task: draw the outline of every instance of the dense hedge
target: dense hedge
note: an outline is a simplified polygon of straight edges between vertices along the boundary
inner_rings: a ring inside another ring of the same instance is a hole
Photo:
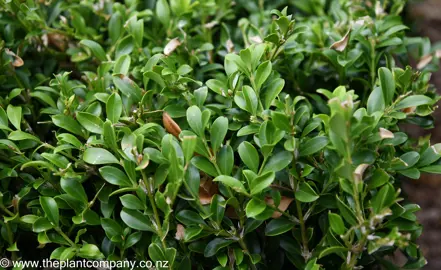
[[[393,256],[401,252],[407,260],[403,268],[414,269],[424,266],[425,260],[415,242],[422,230],[413,213],[420,208],[402,198],[399,181],[407,178],[418,179],[421,172],[441,173],[441,144],[431,145],[428,137],[413,140],[400,130],[400,124],[406,123],[426,128],[433,127],[432,113],[439,98],[429,83],[431,72],[436,70],[441,52],[433,49],[427,38],[407,37],[400,15],[406,1],[314,0],[257,0],[190,0],[62,1],[5,0],[0,3],[0,214],[0,255],[15,260],[45,259],[141,260],[168,261],[168,269],[352,269],[384,267],[395,270]]]

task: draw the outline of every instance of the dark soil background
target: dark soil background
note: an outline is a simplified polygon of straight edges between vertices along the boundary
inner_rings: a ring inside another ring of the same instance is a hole
[[[420,246],[428,262],[424,269],[437,270],[441,269],[441,175],[422,175],[421,180],[411,180],[405,181],[404,191],[410,200],[420,205],[422,210],[417,213],[419,221],[423,226],[423,233],[419,241]],[[413,1],[407,8],[408,19],[414,24],[414,31],[416,35],[425,36],[429,37],[433,44],[441,41],[441,0],[426,0],[422,1]],[[417,135],[424,135],[431,132],[431,144],[441,143],[441,103],[435,114],[435,128],[428,131],[420,130]],[[441,70],[432,75],[432,82],[435,86],[441,95]]]

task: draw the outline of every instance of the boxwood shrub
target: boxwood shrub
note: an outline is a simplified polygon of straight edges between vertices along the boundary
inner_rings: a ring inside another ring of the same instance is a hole
[[[406,199],[400,188],[402,179],[420,179],[420,173],[441,173],[441,144],[431,144],[429,137],[411,138],[402,130],[402,124],[425,128],[433,128],[432,114],[439,98],[430,82],[431,73],[437,69],[440,53],[426,38],[406,36],[407,27],[401,22],[405,0],[270,0],[206,0],[44,1],[4,0],[0,10],[0,255],[13,260],[121,260],[166,262],[161,268],[174,269],[397,269],[419,269],[427,263],[415,242],[422,231],[414,213],[420,208]]]

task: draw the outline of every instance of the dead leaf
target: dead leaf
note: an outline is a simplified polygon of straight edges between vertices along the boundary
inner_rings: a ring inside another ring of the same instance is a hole
[[[414,106],[410,107],[403,109],[403,112],[407,114],[411,114],[411,113],[415,112],[416,108],[417,107]]]
[[[440,50],[436,50],[435,55],[437,58],[441,58],[441,48]]]
[[[234,52],[234,45],[231,39],[228,39],[226,42],[226,46],[228,53],[230,53]]]
[[[56,48],[60,51],[63,52],[66,50],[67,46],[67,38],[63,35],[56,33],[51,33],[47,35],[48,37],[48,44]]]
[[[167,132],[168,132],[177,138],[179,138],[179,134],[181,133],[181,130],[178,124],[171,118],[167,112],[163,112],[163,124]]]
[[[185,229],[183,225],[181,224],[177,224],[175,238],[176,240],[180,240],[184,239],[185,233]]]
[[[355,179],[360,182],[364,179],[363,178],[364,171],[368,168],[369,164],[361,164],[358,166],[357,167],[354,172],[355,178]]]
[[[173,38],[175,39],[170,40],[164,48],[164,52],[163,50],[164,55],[169,56],[177,47],[181,45],[181,43],[178,38]]]
[[[14,59],[12,62],[12,64],[14,67],[18,67],[23,66],[24,62],[21,57],[20,57],[13,52],[8,49],[5,49],[5,52],[9,55],[15,58]]]
[[[417,69],[422,69],[426,66],[432,61],[433,57],[432,53],[427,55],[423,56],[420,60],[417,65]]]
[[[286,211],[289,206],[294,199],[289,197],[282,196],[279,204],[278,209],[282,211]],[[268,197],[266,197],[265,200],[268,205],[275,206],[274,201],[272,198]],[[275,211],[272,216],[272,218],[278,218],[282,216],[282,213],[277,211]]]
[[[203,206],[204,205],[210,204],[212,199],[215,194],[218,194],[218,187],[217,183],[213,182],[211,178],[207,177],[209,176],[204,173],[201,173],[201,177],[199,189],[199,196],[200,202]]]
[[[330,49],[333,49],[341,52],[344,51],[347,46],[348,42],[350,38],[351,29],[349,29],[347,33],[345,35],[341,40],[337,41],[330,46]]]
[[[390,131],[386,129],[382,128],[379,129],[381,139],[383,139],[394,138],[394,134]]]
[[[249,40],[257,44],[259,44],[263,43],[263,41],[261,37],[259,36],[253,36],[249,38]]]

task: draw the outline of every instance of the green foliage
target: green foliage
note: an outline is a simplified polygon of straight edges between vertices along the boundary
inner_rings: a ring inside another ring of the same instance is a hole
[[[0,255],[14,259],[29,259],[36,253],[55,259],[138,260],[168,261],[168,269],[373,269],[381,266],[393,269],[390,255],[400,251],[407,259],[405,269],[421,268],[425,263],[416,241],[422,230],[414,213],[420,208],[402,198],[400,183],[405,178],[419,179],[421,173],[441,173],[441,145],[431,145],[428,137],[411,139],[399,129],[402,123],[428,128],[433,127],[432,113],[439,98],[429,83],[431,73],[437,69],[439,54],[426,38],[407,37],[400,17],[405,1],[308,0],[286,1],[207,0],[87,1],[30,1],[8,0],[1,3],[0,54]],[[409,66],[413,57],[419,62],[416,69]]]

